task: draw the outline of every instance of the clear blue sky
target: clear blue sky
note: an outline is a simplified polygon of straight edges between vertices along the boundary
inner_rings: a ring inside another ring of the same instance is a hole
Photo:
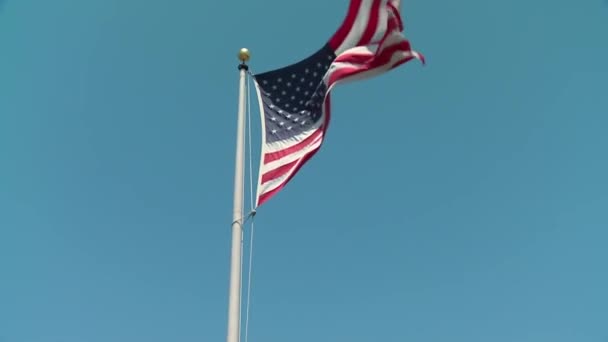
[[[332,124],[323,148],[280,194],[261,207],[257,216],[250,342],[370,341],[461,342],[608,342],[608,66],[608,4],[601,0],[422,1],[408,0],[403,2],[403,16],[412,45],[427,56],[427,67],[413,61],[376,79],[339,86],[334,91]],[[0,8],[0,342],[106,342],[225,341],[226,330],[237,84],[236,53],[242,45],[252,49],[252,71],[260,72],[287,65],[317,50],[341,23],[348,1],[312,1],[5,0]]]

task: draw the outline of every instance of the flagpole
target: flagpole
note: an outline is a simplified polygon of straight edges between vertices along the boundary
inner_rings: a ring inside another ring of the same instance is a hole
[[[230,279],[229,297],[228,320],[227,342],[239,342],[240,338],[241,294],[241,265],[244,213],[244,174],[245,108],[245,98],[246,92],[245,85],[248,68],[246,63],[250,57],[248,49],[241,49],[238,55],[241,62],[238,67],[240,74],[237,125],[236,151],[234,185],[234,194],[233,211]]]

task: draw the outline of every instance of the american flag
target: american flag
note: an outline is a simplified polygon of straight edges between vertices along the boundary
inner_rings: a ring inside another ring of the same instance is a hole
[[[351,0],[347,14],[341,26],[323,47],[311,56],[297,63],[278,69],[254,75],[255,84],[262,114],[262,152],[257,190],[256,207],[261,205],[278,192],[291,180],[298,171],[320,148],[329,123],[330,115],[330,91],[337,83],[372,77],[388,71],[414,58],[418,59],[424,63],[424,56],[412,50],[409,41],[403,36],[403,26],[399,12],[399,0]]]

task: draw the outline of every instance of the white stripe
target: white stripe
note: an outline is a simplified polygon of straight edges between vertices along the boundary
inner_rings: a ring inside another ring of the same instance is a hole
[[[305,131],[288,139],[272,142],[266,143],[266,153],[271,153],[286,149],[296,145],[303,141],[309,137],[313,134],[322,126],[323,122],[322,117],[319,121]],[[292,125],[297,125],[301,123],[295,123]]]
[[[379,15],[379,19],[375,33],[370,44],[374,44],[379,43],[385,34],[388,26],[389,9],[386,2],[384,0],[380,9]]]
[[[347,57],[348,54],[353,54],[367,56],[369,59],[365,62],[371,62],[375,56],[380,54],[387,49],[407,41],[398,31],[394,31],[388,37],[378,49],[377,51],[374,51],[377,46],[369,46],[352,48],[342,53],[342,55],[337,57]],[[420,58],[419,54],[402,50],[396,50],[391,57],[388,63],[355,75],[345,78],[345,79],[349,81],[357,79],[368,78],[388,70],[401,59],[395,60],[395,56],[401,55],[403,58],[411,56],[418,58]],[[332,74],[344,68],[360,69],[365,67],[363,63],[354,63],[343,61],[345,62],[333,62],[325,77],[326,83],[331,78]],[[374,73],[373,70],[381,70],[378,72]],[[361,77],[357,77],[360,75],[364,75]]]
[[[378,75],[388,71],[396,64],[406,58],[411,56],[415,56],[415,54],[409,51],[397,50],[392,54],[391,58],[388,63],[383,64],[375,68],[370,69],[363,72],[358,73],[351,76],[340,79],[336,81],[329,87],[328,91],[330,91],[336,84],[350,82],[357,80],[367,79]],[[358,65],[352,65],[356,67]]]
[[[307,153],[307,149],[311,146],[314,145],[324,138],[322,133],[312,141],[308,146],[304,147],[299,151],[292,153],[273,161],[269,163],[264,164],[261,169],[262,175],[270,171],[280,167],[286,164],[288,164],[302,157]]]
[[[404,42],[407,42],[407,40],[399,31],[395,30],[388,34],[385,40],[382,44],[378,49],[376,53],[376,54],[380,54],[385,50],[395,45],[397,45]]]
[[[351,29],[346,37],[340,46],[336,49],[335,53],[339,54],[345,50],[356,45],[364,32],[366,28],[369,17],[371,13],[371,8],[374,0],[363,0],[360,6],[355,20]]]
[[[258,99],[259,110],[261,121],[261,141],[262,149],[260,157],[260,161],[258,171],[258,179],[256,187],[256,192],[255,207],[257,208],[259,202],[260,186],[262,178],[262,174],[261,170],[263,165],[263,160],[266,147],[266,139],[265,134],[266,136],[265,115],[264,108],[259,86],[254,76],[253,80],[256,92]]]
[[[261,185],[258,197],[277,188],[292,174],[295,169],[301,163],[296,163],[289,171],[282,176],[274,179],[268,182]],[[321,138],[314,144],[310,145],[304,150],[298,153],[301,157],[319,147],[321,143]]]

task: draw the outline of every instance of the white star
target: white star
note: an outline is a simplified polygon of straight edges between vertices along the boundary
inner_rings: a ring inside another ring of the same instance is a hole
[[[290,106],[288,102],[286,105],[285,103],[285,107],[288,108]]]
[[[291,82],[288,82],[287,85],[289,87],[291,87]]]
[[[278,98],[274,101],[279,102],[281,101],[280,98]]]
[[[293,110],[296,111],[299,109],[296,107],[294,107]]]
[[[297,118],[293,118],[295,119],[292,121],[297,122],[299,121],[299,118],[295,117]]]
[[[271,117],[271,121],[275,122],[277,119],[275,117]]]
[[[304,101],[302,100],[298,103],[301,105],[305,104],[304,103]]]
[[[287,117],[288,119],[292,117],[291,116],[293,115],[290,114],[286,115],[286,119]]]
[[[295,91],[296,89],[296,92],[299,92],[301,88],[300,87],[296,87]]]
[[[314,72],[313,75],[315,77],[319,74],[316,72]]]
[[[295,96],[291,96],[291,100],[294,100],[295,98]]]
[[[292,78],[296,78],[296,75],[294,74],[291,75]]]
[[[300,78],[300,82],[304,82],[305,80],[305,78]]]
[[[309,73],[309,69],[307,67],[305,70],[305,73]]]
[[[280,126],[284,126],[286,124],[284,122],[280,122],[279,124]]]
[[[278,114],[282,114],[284,112],[282,110],[278,110]]]
[[[304,94],[304,95],[308,95],[309,93],[309,91],[305,91]]]
[[[276,134],[277,130],[275,129],[271,130],[272,135],[273,134]]]
[[[277,82],[281,83],[282,82],[282,78],[278,78],[277,81]]]
[[[269,82],[267,80],[263,80],[263,84],[265,85]]]
[[[322,65],[319,61],[317,64],[317,68],[318,66],[320,68]]]
[[[333,58],[333,56],[332,55],[328,55],[327,58],[328,60],[332,60]]]
[[[292,126],[288,126],[287,129],[287,130],[291,130],[292,128]]]
[[[271,109],[275,108],[276,107],[272,104],[270,104],[269,107]]]
[[[274,84],[272,87],[273,90],[276,90],[277,88],[276,84],[275,86]]]
[[[300,124],[303,126],[306,122],[306,120],[303,120]]]

